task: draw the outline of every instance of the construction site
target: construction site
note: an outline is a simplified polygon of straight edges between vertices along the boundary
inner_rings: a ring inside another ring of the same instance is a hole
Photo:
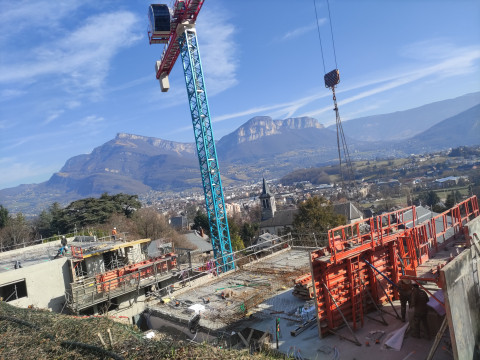
[[[224,271],[214,262],[198,263],[200,257],[178,256],[168,243],[148,239],[116,242],[81,238],[73,240],[66,255],[55,258],[55,251],[61,244],[45,244],[2,254],[0,293],[4,301],[14,306],[51,309],[56,312],[89,317],[103,315],[125,323],[135,324],[146,332],[153,330],[165,333],[174,333],[196,344],[207,343],[226,349],[247,349],[252,353],[265,349],[301,359],[336,358],[367,359],[374,355],[396,359],[474,359],[478,357],[480,313],[479,259],[480,253],[480,214],[476,197],[471,197],[446,212],[419,222],[414,206],[329,230],[329,246],[316,249],[299,247],[290,235],[270,238],[270,245],[247,249],[233,254],[234,262],[232,271]],[[420,338],[412,336],[411,328],[415,318],[414,309],[407,309],[406,323],[401,321],[398,285],[401,278],[417,284],[428,294],[427,329],[420,327]]]
[[[168,240],[112,238],[98,239],[94,236],[78,236],[0,254],[0,299],[17,307],[46,309],[70,316],[90,318],[102,315],[139,328],[148,336],[157,332],[169,334],[197,346],[208,343],[217,349],[245,349],[250,354],[266,351],[281,358],[308,359],[354,359],[389,358],[393,360],[420,359],[479,359],[480,354],[480,215],[477,198],[472,196],[456,204],[450,209],[438,215],[418,215],[415,205],[329,229],[327,246],[306,248],[290,234],[264,236],[262,243],[234,252],[232,248],[221,179],[197,40],[195,22],[203,3],[199,0],[176,0],[172,6],[153,4],[149,7],[149,44],[165,44],[161,59],[155,63],[155,73],[163,93],[169,90],[169,73],[180,55],[183,66],[209,225],[211,250],[200,256],[175,248]],[[342,180],[353,174],[336,101],[335,88],[340,82],[339,70],[325,73],[325,86],[332,90],[337,122],[339,158]],[[11,323],[32,328],[36,326],[11,316],[1,315],[0,330]],[[98,335],[100,341],[89,346],[106,347],[103,337]],[[104,357],[123,358],[112,353],[103,353]],[[422,312],[419,302],[425,300]],[[140,347],[137,358],[143,358]]]

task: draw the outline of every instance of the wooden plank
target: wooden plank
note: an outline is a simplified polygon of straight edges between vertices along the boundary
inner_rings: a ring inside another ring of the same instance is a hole
[[[250,343],[250,341],[254,331],[253,327],[250,331],[249,335],[247,339],[247,343]]]
[[[238,334],[240,338],[247,348],[249,347],[249,343],[247,341],[240,332],[236,333]]]

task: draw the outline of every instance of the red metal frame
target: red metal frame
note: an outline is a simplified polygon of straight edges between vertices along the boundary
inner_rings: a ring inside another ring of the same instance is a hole
[[[384,278],[377,276],[376,272],[362,260],[366,260],[396,284],[400,278],[418,279],[417,269],[419,265],[423,264],[447,244],[447,237],[453,238],[464,233],[464,225],[472,219],[479,216],[478,199],[474,196],[450,209],[420,224],[416,224],[416,216],[415,207],[410,207],[332,229],[328,233],[328,247],[311,252],[310,264],[319,332],[321,337],[343,324],[342,316],[330,296],[329,291],[345,317],[352,323],[355,330],[358,322],[363,326],[363,314],[369,310],[363,306],[363,292],[367,290],[378,304],[399,296],[396,288]],[[421,278],[422,281],[432,281],[432,278]],[[410,211],[413,218],[405,217]],[[400,271],[403,265],[405,276]],[[437,284],[439,279],[433,279]]]
[[[362,253],[369,249],[375,249],[376,246],[385,244],[396,239],[398,231],[403,231],[411,221],[414,226],[416,217],[415,206],[383,214],[376,217],[362,220],[352,224],[337,227],[328,231],[328,249],[331,254],[331,261],[335,263],[352,255]],[[413,220],[405,220],[405,214],[411,210]]]
[[[171,23],[171,27],[169,39],[162,54],[161,63],[156,74],[156,78],[159,79],[162,74],[169,75],[180,53],[180,48],[177,39],[178,36],[176,31],[179,24],[186,21],[191,24],[195,24],[199,12],[205,0],[184,0],[185,7],[179,7],[180,0],[176,0],[174,6],[174,10]],[[164,42],[164,37],[158,38],[149,31],[148,33],[150,44],[156,44],[154,43]]]
[[[77,246],[71,246],[71,254],[73,258],[78,259],[83,259],[83,249],[81,247]]]
[[[107,292],[116,288],[126,281],[141,279],[147,278],[151,276],[169,271],[177,265],[175,253],[170,253],[164,255],[120,268],[105,272],[100,274],[95,277],[97,286],[97,292]]]

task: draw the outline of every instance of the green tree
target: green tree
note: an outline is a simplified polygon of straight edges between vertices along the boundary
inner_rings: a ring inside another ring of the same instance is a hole
[[[0,229],[5,227],[7,224],[9,218],[9,214],[8,209],[7,209],[2,205],[0,205]]]
[[[230,238],[233,252],[238,251],[244,249],[245,247],[244,243],[242,239],[238,233],[230,233]]]
[[[49,211],[43,210],[33,221],[33,226],[36,237],[40,237],[46,238],[51,236],[55,234],[52,230],[52,223],[53,217],[51,212]]]
[[[192,228],[198,231],[200,231],[200,229],[203,229],[204,233],[210,236],[210,230],[209,223],[207,215],[200,210],[197,210],[197,211],[193,220],[194,224]]]
[[[58,202],[54,202],[50,207],[49,209],[49,213],[51,217],[50,229],[50,233],[49,236],[51,236],[55,234],[60,234],[64,233],[64,228],[66,227],[63,210],[59,203]]]
[[[246,222],[242,224],[240,231],[240,236],[242,239],[244,244],[246,244],[249,246],[251,246],[254,239],[258,236],[259,224],[257,223],[250,223]]]
[[[311,245],[317,245],[322,246],[326,245],[327,235],[329,229],[345,224],[346,220],[344,216],[335,213],[332,205],[329,201],[322,197],[312,197],[298,205],[298,211],[293,222],[293,231],[296,237]]]
[[[59,216],[54,216],[54,222],[59,232],[64,233],[69,232],[73,230],[76,225],[78,228],[98,224],[103,224],[107,223],[113,214],[123,214],[130,219],[141,206],[137,195],[130,195],[122,193],[110,196],[106,192],[99,198],[91,198],[81,199],[73,202],[60,212]]]
[[[455,204],[455,196],[453,190],[452,192],[448,194],[446,199],[445,204],[446,208],[448,209],[452,208]]]
[[[429,191],[420,195],[419,198],[423,204],[430,206],[428,207],[432,207],[435,205],[440,201],[439,197],[435,191],[431,190],[432,191]]]
[[[236,251],[244,249],[245,247],[244,243],[240,235],[240,230],[241,228],[239,224],[241,220],[237,217],[233,216],[232,217],[228,217],[228,223],[229,227],[230,239],[233,251]]]

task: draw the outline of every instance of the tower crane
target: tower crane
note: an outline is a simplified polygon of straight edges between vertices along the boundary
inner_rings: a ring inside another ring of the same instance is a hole
[[[166,92],[170,88],[168,77],[179,55],[181,56],[183,66],[196,146],[205,198],[206,210],[209,222],[212,246],[217,267],[221,271],[225,272],[234,269],[234,262],[220,173],[212,127],[203,73],[196,33],[195,22],[205,0],[176,0],[171,8],[164,4],[152,4],[149,8],[149,28],[148,35],[150,44],[165,44],[161,59],[155,63],[156,78],[160,81],[161,92]]]

